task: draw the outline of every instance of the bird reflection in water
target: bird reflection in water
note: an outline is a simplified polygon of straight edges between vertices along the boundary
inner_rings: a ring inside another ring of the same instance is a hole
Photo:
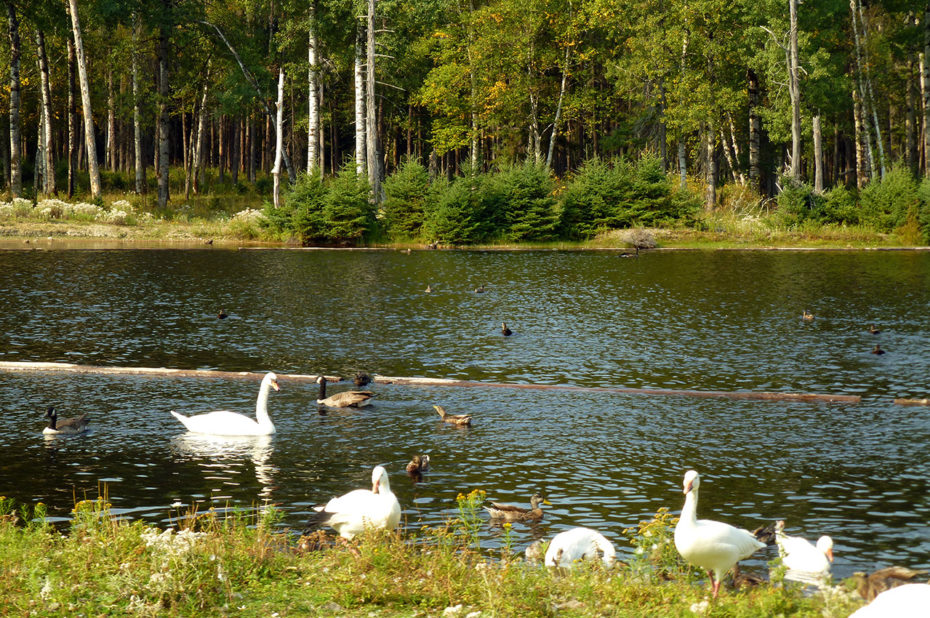
[[[275,488],[274,477],[278,471],[277,467],[269,463],[273,450],[272,436],[218,436],[188,433],[172,437],[172,450],[182,461],[187,460],[198,463],[208,473],[206,477],[212,480],[223,479],[222,490],[225,491],[228,484],[238,484],[233,480],[241,474],[247,462],[251,460],[257,482],[261,489],[258,494],[259,498],[269,499]]]

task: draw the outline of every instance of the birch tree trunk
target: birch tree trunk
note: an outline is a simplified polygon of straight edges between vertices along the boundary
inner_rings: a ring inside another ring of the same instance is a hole
[[[886,171],[883,143],[875,98],[869,71],[868,47],[863,44],[862,52],[865,57],[865,62],[863,68],[864,73],[868,106],[871,110],[876,136],[877,147],[879,156],[879,160],[880,178],[884,178]],[[868,31],[866,18],[860,0],[854,0],[858,7],[860,20],[863,28],[862,33],[862,38],[864,42],[868,37]],[[873,175],[874,173],[875,162],[873,159]],[[855,14],[852,19],[855,23]]]
[[[358,27],[356,34],[354,69],[355,116],[355,149],[356,171],[359,176],[366,172],[367,141],[366,137],[366,110],[365,83],[362,68],[363,64],[362,53],[363,48],[361,27]]]
[[[558,132],[559,123],[561,115],[564,97],[566,90],[570,56],[570,46],[566,45],[560,89],[555,115],[553,120],[552,131],[550,135],[549,145],[546,160],[546,167],[551,170],[555,143]],[[664,143],[664,119],[661,124],[662,132],[663,170],[665,166]]]
[[[8,3],[8,29],[10,45],[10,107],[9,111],[10,119],[10,150],[11,194],[14,199],[22,195],[22,167],[21,138],[21,81],[20,76],[21,46],[19,30],[19,22],[13,4]]]
[[[928,3],[925,9],[924,16],[924,49],[922,57],[921,83],[922,89],[923,115],[923,130],[924,138],[923,142],[924,158],[924,176],[930,178],[930,3]]]
[[[101,182],[96,149],[95,134],[90,94],[90,89],[77,5],[77,0],[69,0],[70,11],[76,54],[78,73],[80,83],[84,122],[85,144],[90,180],[91,196],[96,199],[101,196]]]
[[[731,173],[731,177],[734,182],[739,182],[739,180],[736,165],[733,154],[732,155],[730,144],[726,137],[722,126],[719,130],[720,139],[726,161]]]
[[[275,209],[280,206],[279,200],[280,190],[280,172],[283,155],[283,127],[284,73],[283,68],[279,68],[277,106],[275,128],[276,140],[274,165],[272,169],[273,181],[273,202]]]
[[[749,143],[748,148],[749,180],[754,189],[761,192],[760,180],[761,126],[761,119],[757,111],[759,103],[759,81],[757,76],[750,68],[747,72],[749,107]]]
[[[801,177],[800,171],[801,163],[801,127],[800,108],[798,43],[797,20],[797,0],[789,0],[790,25],[789,40],[789,91],[792,109],[792,149],[790,175],[794,183],[800,183]]]
[[[45,39],[43,31],[37,29],[36,34],[37,51],[39,63],[42,106],[42,120],[44,127],[44,142],[43,147],[45,175],[44,191],[46,195],[57,194],[57,190],[53,157],[53,149],[51,124],[52,116],[52,104],[50,86],[49,66],[45,48]]]
[[[113,73],[111,68],[107,70],[107,104],[108,108],[107,115],[106,144],[105,158],[106,166],[111,172],[115,171],[116,167],[115,102],[113,83]]]
[[[865,84],[861,45],[858,29],[857,13],[856,8],[857,0],[850,0],[850,4],[854,38],[854,44],[857,72],[857,83],[859,94],[859,104],[863,111],[862,117],[863,121],[861,128],[865,151],[866,163],[871,170],[872,178],[878,177],[878,171],[873,154],[870,131],[867,122],[867,92]],[[857,182],[865,180],[859,174]]]
[[[917,135],[919,132],[919,126],[917,122],[916,109],[916,84],[914,78],[915,64],[912,57],[909,62],[907,76],[906,111],[905,152],[905,160],[908,167],[916,178],[919,174],[919,160],[917,144]]]
[[[193,193],[197,196],[199,189],[201,171],[203,160],[205,125],[207,110],[206,106],[209,86],[210,66],[209,60],[202,89],[202,93],[195,138],[192,144],[191,173],[193,189]]]
[[[376,113],[376,92],[375,85],[376,81],[375,60],[375,24],[376,0],[368,0],[367,29],[366,97],[366,135],[368,176],[374,203],[379,206],[383,200],[381,181],[382,173],[380,139]]]
[[[317,50],[318,44],[316,17],[316,0],[310,0],[309,15],[308,68],[308,131],[307,162],[306,173],[311,175],[318,165],[320,137],[319,95]]]
[[[708,210],[714,208],[716,201],[717,175],[717,169],[715,151],[715,137],[712,125],[708,124],[705,131],[707,164],[707,174],[706,201],[705,205]]]
[[[867,176],[867,168],[866,153],[863,142],[868,138],[867,126],[863,136],[862,107],[860,97],[856,86],[854,86],[852,92],[854,107],[855,145],[856,173],[856,183],[858,188],[862,188],[865,184]]]
[[[76,56],[72,39],[68,36],[67,41],[68,67],[68,107],[67,111],[68,127],[68,164],[67,195],[69,199],[73,197],[75,185],[75,177],[77,165],[77,120],[75,107],[76,103],[76,89],[75,74]]]
[[[133,100],[133,137],[135,164],[135,193],[141,195],[145,189],[145,170],[142,146],[141,111],[141,106],[138,73],[138,61],[139,27],[137,18],[132,55],[132,69],[131,73]]]
[[[158,118],[157,122],[158,140],[157,174],[158,194],[158,206],[165,208],[170,197],[169,172],[170,140],[170,121],[168,113],[168,100],[170,96],[168,68],[169,54],[169,24],[163,23],[159,30],[158,57]],[[171,9],[171,0],[162,0],[163,9],[166,13],[165,18]]]
[[[823,153],[822,140],[821,117],[819,113],[812,118],[813,130],[814,156],[815,177],[814,182],[814,191],[819,194],[823,192],[824,185],[823,178]]]
[[[678,142],[678,163],[680,182],[680,188],[683,190],[687,188],[687,170],[686,147],[684,139],[680,138]]]

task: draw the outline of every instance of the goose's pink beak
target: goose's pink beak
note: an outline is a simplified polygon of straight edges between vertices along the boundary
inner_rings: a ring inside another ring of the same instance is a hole
[[[270,384],[275,391],[279,391],[280,389],[278,384],[277,381],[272,381],[271,384]]]

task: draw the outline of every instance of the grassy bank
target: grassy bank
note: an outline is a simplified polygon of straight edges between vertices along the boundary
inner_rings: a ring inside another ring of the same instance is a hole
[[[845,616],[862,602],[841,591],[811,596],[790,585],[765,583],[747,588],[723,590],[717,601],[708,601],[707,589],[699,574],[679,562],[670,541],[672,518],[666,511],[628,533],[635,550],[629,563],[607,568],[598,563],[560,572],[529,563],[505,542],[503,549],[482,553],[476,533],[480,493],[459,498],[459,516],[442,528],[369,535],[347,543],[320,532],[301,539],[278,528],[279,513],[270,507],[257,514],[177,513],[177,527],[160,530],[139,522],[114,520],[104,499],[86,500],[76,505],[70,530],[63,534],[43,522],[43,507],[15,509],[10,500],[0,498],[0,549],[5,557],[0,568],[0,606],[16,615],[58,615],[217,616],[222,615],[479,616]]]

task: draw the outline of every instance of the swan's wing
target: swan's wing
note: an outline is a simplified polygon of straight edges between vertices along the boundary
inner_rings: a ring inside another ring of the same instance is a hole
[[[705,543],[720,546],[731,546],[738,560],[745,559],[757,550],[765,547],[764,543],[760,541],[749,531],[725,523],[712,520],[699,520],[697,523]]]

